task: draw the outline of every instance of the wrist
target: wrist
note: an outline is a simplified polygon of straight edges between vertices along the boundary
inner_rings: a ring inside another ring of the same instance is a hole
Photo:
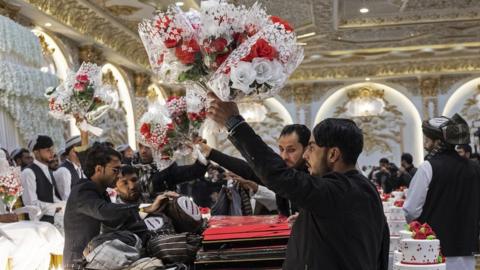
[[[228,132],[230,132],[234,130],[237,126],[246,121],[244,119],[241,115],[233,115],[228,118],[225,124],[225,126]]]

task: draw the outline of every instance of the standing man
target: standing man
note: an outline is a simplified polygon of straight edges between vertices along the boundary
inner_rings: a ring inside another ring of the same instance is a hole
[[[282,159],[287,165],[289,168],[293,168],[304,172],[308,172],[303,155],[307,147],[311,132],[305,125],[297,124],[292,124],[284,127],[281,132],[278,141],[279,152]],[[261,183],[259,178],[254,172],[252,168],[244,160],[229,156],[215,149],[211,149],[207,144],[200,143],[202,151],[207,158],[208,159],[217,163],[221,166],[229,170],[245,179],[251,180],[257,183]],[[277,195],[276,198],[277,209],[280,215],[289,217],[300,211],[298,207],[289,200]],[[263,186],[261,190],[269,190],[264,188]]]
[[[122,164],[126,164],[131,165],[135,154],[132,148],[127,144],[122,144],[117,147],[116,150],[118,152],[122,155]]]
[[[297,204],[301,210],[292,230],[283,269],[367,270],[388,269],[389,233],[380,198],[374,185],[360,173],[356,169],[357,160],[363,148],[363,134],[353,121],[345,119],[327,119],[316,125],[304,155],[310,174],[289,167],[283,159],[267,146],[239,114],[238,106],[232,102],[224,102],[210,92],[212,101],[208,111],[208,116],[229,131],[229,139],[246,160],[265,185],[273,191]]]
[[[60,194],[63,200],[67,200],[70,193],[72,187],[80,182],[80,179],[85,178],[85,176],[81,167],[80,161],[74,148],[81,145],[81,140],[80,136],[75,136],[68,139],[65,144],[65,153],[67,156],[66,160],[60,165],[59,169],[54,172],[54,175],[56,179]]]
[[[472,161],[459,156],[455,150],[455,145],[470,143],[469,125],[456,113],[451,119],[444,117],[433,118],[423,123],[422,127],[424,135],[424,146],[428,153],[425,162],[421,164],[411,182],[404,208],[407,221],[417,220],[423,223],[428,223],[439,238],[443,255],[446,256],[447,270],[473,270],[475,266],[475,260],[473,254],[479,251],[478,243],[479,235],[480,209],[480,167]]]
[[[24,189],[22,197],[22,200],[25,206],[32,205],[40,207],[42,216],[40,220],[52,223],[54,223],[54,215],[61,210],[65,206],[65,202],[62,201],[53,172],[49,169],[49,165],[54,158],[55,153],[53,146],[53,141],[50,137],[43,135],[37,135],[35,138],[29,141],[28,147],[34,155],[34,161],[21,172],[21,182]]]
[[[24,169],[33,162],[33,158],[32,156],[28,150],[24,148],[18,148],[13,151],[12,151],[11,155],[10,155],[16,166],[20,166],[22,170]]]
[[[412,155],[408,153],[404,153],[401,157],[401,168],[400,166],[398,173],[399,181],[400,186],[404,186],[408,188],[410,184],[411,180],[415,174],[417,170],[413,164],[413,159]]]

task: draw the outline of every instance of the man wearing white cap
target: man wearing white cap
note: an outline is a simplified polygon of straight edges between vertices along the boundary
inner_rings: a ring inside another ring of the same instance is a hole
[[[67,157],[65,161],[61,165],[59,169],[54,172],[54,175],[57,180],[57,184],[59,189],[60,194],[63,200],[67,200],[70,193],[72,187],[78,183],[79,183],[80,179],[85,178],[81,165],[80,161],[74,148],[81,145],[81,140],[80,136],[73,136],[66,141],[65,146],[65,154]]]
[[[33,162],[33,158],[28,150],[24,148],[18,148],[13,151],[12,152],[10,156],[15,163],[15,165],[21,167],[22,171],[24,169]]]
[[[65,207],[65,202],[62,202],[53,172],[49,169],[48,164],[53,160],[54,156],[53,140],[49,137],[44,135],[38,135],[28,142],[28,149],[34,154],[34,161],[21,172],[21,180],[24,191],[22,197],[23,202],[26,206],[31,205],[37,206],[41,209],[42,213],[41,221],[54,223],[54,215]]]
[[[134,155],[134,151],[133,150],[130,146],[129,144],[122,144],[117,147],[116,150],[118,152],[122,155],[122,164],[126,164],[131,165],[133,160]]]

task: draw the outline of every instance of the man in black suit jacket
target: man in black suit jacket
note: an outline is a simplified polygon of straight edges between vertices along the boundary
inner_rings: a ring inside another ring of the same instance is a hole
[[[113,149],[105,145],[99,144],[95,144],[85,152],[84,171],[87,179],[82,179],[78,184],[74,186],[68,199],[64,217],[65,243],[63,257],[64,269],[83,269],[83,251],[91,239],[100,234],[102,225],[115,229],[140,220],[138,204],[121,204],[111,203],[110,199],[106,191],[106,187],[111,187],[118,176],[119,171],[121,167],[121,155]],[[163,198],[157,198],[150,207],[143,210],[148,213],[157,210]]]

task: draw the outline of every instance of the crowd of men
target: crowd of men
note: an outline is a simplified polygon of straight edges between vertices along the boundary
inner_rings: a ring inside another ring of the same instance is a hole
[[[203,206],[212,207],[212,213],[245,215],[277,213],[289,218],[292,228],[284,269],[388,269],[389,233],[377,187],[388,193],[401,186],[409,187],[409,193],[404,208],[407,221],[418,220],[430,224],[440,239],[443,253],[447,258],[447,269],[474,269],[474,253],[478,252],[480,209],[480,166],[469,158],[471,154],[469,128],[460,116],[435,118],[425,121],[422,126],[425,137],[426,160],[417,169],[413,164],[413,156],[407,153],[402,155],[399,167],[385,159],[367,176],[358,167],[358,159],[363,149],[363,133],[352,120],[331,118],[323,120],[311,131],[305,126],[297,124],[285,126],[278,139],[278,154],[269,147],[263,141],[239,114],[237,104],[230,102],[224,102],[213,96],[208,113],[209,117],[227,129],[230,141],[242,155],[244,159],[235,158],[210,147],[203,138],[195,138],[201,153],[198,160],[192,165],[181,166],[175,163],[163,170],[158,170],[149,147],[139,144],[137,153],[127,145],[114,146],[110,143],[96,143],[89,145],[87,133],[67,139],[64,152],[56,154],[63,160],[57,165],[52,138],[40,135],[28,142],[28,149],[14,150],[11,157],[15,165],[22,166],[23,204],[38,206],[42,212],[42,221],[53,223],[56,213],[64,212],[65,247],[64,264],[65,269],[79,269],[84,258],[82,251],[93,238],[99,235],[104,227],[115,228],[142,220],[140,212],[153,213],[160,210],[165,199],[179,196],[171,191],[185,191]],[[149,203],[149,207],[138,210],[142,203]],[[180,185],[190,181],[190,189]],[[222,204],[236,204],[236,207],[226,207]],[[114,196],[107,191],[112,188],[115,192]],[[204,179],[207,171],[210,181]]]

